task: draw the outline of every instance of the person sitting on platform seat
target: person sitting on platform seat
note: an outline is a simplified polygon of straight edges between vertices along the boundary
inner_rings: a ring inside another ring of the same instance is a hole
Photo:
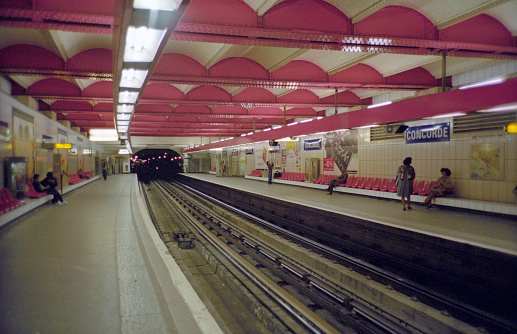
[[[48,172],[46,177],[43,181],[39,182],[39,174],[34,174],[33,180],[33,184],[34,188],[37,192],[45,192],[53,195],[52,203],[60,205],[68,205],[68,203],[64,201],[60,193],[55,189],[58,185],[56,177],[54,179],[52,172]]]
[[[450,179],[451,171],[447,168],[442,168],[440,171],[442,175],[436,182],[433,188],[429,193],[427,197],[422,204],[426,205],[427,209],[433,205],[431,203],[432,199],[438,196],[448,195],[452,195],[454,192],[454,187],[451,178]]]
[[[329,191],[329,194],[327,195],[332,195],[333,189],[334,188],[336,184],[345,184],[348,178],[348,174],[345,167],[343,167],[341,171],[342,171],[342,173],[338,178],[331,180],[331,181],[327,190]]]

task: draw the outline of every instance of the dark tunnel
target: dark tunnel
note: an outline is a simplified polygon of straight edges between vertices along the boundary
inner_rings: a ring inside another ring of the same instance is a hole
[[[138,179],[143,182],[146,183],[153,179],[166,179],[174,176],[179,173],[183,173],[183,160],[180,154],[170,149],[143,149],[133,154],[131,158],[131,172],[137,173]]]

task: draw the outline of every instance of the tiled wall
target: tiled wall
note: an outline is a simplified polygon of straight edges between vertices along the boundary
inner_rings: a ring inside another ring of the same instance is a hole
[[[451,135],[451,140],[447,142],[416,144],[406,144],[404,139],[388,140],[377,142],[369,142],[368,135],[360,136],[361,140],[359,147],[360,175],[365,176],[394,178],[397,168],[405,157],[411,156],[418,180],[436,180],[441,176],[439,171],[443,166],[451,170],[457,197],[476,200],[507,203],[517,203],[517,199],[512,191],[517,185],[517,135],[510,135],[500,132],[494,133],[488,132],[468,135]],[[502,144],[504,148],[504,180],[500,181],[482,180],[475,180],[470,178],[469,154],[472,144]]]

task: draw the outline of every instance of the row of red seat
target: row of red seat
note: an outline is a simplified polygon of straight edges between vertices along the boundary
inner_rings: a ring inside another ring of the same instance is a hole
[[[275,179],[283,180],[296,181],[301,182],[305,182],[306,178],[305,173],[289,172],[283,172],[280,177],[279,177]]]
[[[83,181],[85,178],[83,177],[91,178],[94,176],[88,172],[83,172],[82,174],[83,178],[80,177],[79,174],[72,174],[68,175],[69,178],[68,185],[73,185]]]
[[[338,186],[361,189],[381,191],[396,192],[398,187],[395,184],[395,179],[366,177],[349,176],[346,183],[336,185]],[[413,180],[413,194],[426,196],[434,187],[435,181],[430,182],[428,181],[421,181]],[[311,183],[329,185],[332,179],[336,179],[339,175],[334,175],[326,174],[326,177],[321,175],[317,180]]]
[[[14,199],[9,189],[10,188],[3,188],[0,192],[0,214],[2,214],[13,210],[25,204],[25,202],[19,201]]]
[[[252,170],[250,174],[247,174],[247,176],[262,177],[262,171],[260,170]]]

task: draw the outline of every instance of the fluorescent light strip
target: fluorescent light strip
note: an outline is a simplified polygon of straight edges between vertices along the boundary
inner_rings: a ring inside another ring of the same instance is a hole
[[[371,109],[383,106],[386,106],[392,104],[392,101],[387,101],[385,102],[380,103],[376,104],[370,105],[366,108],[368,109]]]
[[[497,77],[499,78],[495,78],[491,79],[464,85],[459,87],[460,90],[463,90],[473,88],[477,88],[486,86],[493,85],[501,83],[505,81],[505,78],[501,77]]]
[[[465,116],[466,114],[467,113],[459,112],[454,112],[456,113],[452,113],[446,114],[438,115],[426,118],[427,119],[436,119],[445,118],[454,117]]]
[[[174,11],[177,9],[179,2],[178,0],[134,0],[134,4],[133,7],[137,9],[163,10],[164,11]]]
[[[513,111],[517,110],[517,104],[509,104],[507,105],[501,105],[496,107],[488,108],[490,109],[479,110],[479,112],[498,112]]]

